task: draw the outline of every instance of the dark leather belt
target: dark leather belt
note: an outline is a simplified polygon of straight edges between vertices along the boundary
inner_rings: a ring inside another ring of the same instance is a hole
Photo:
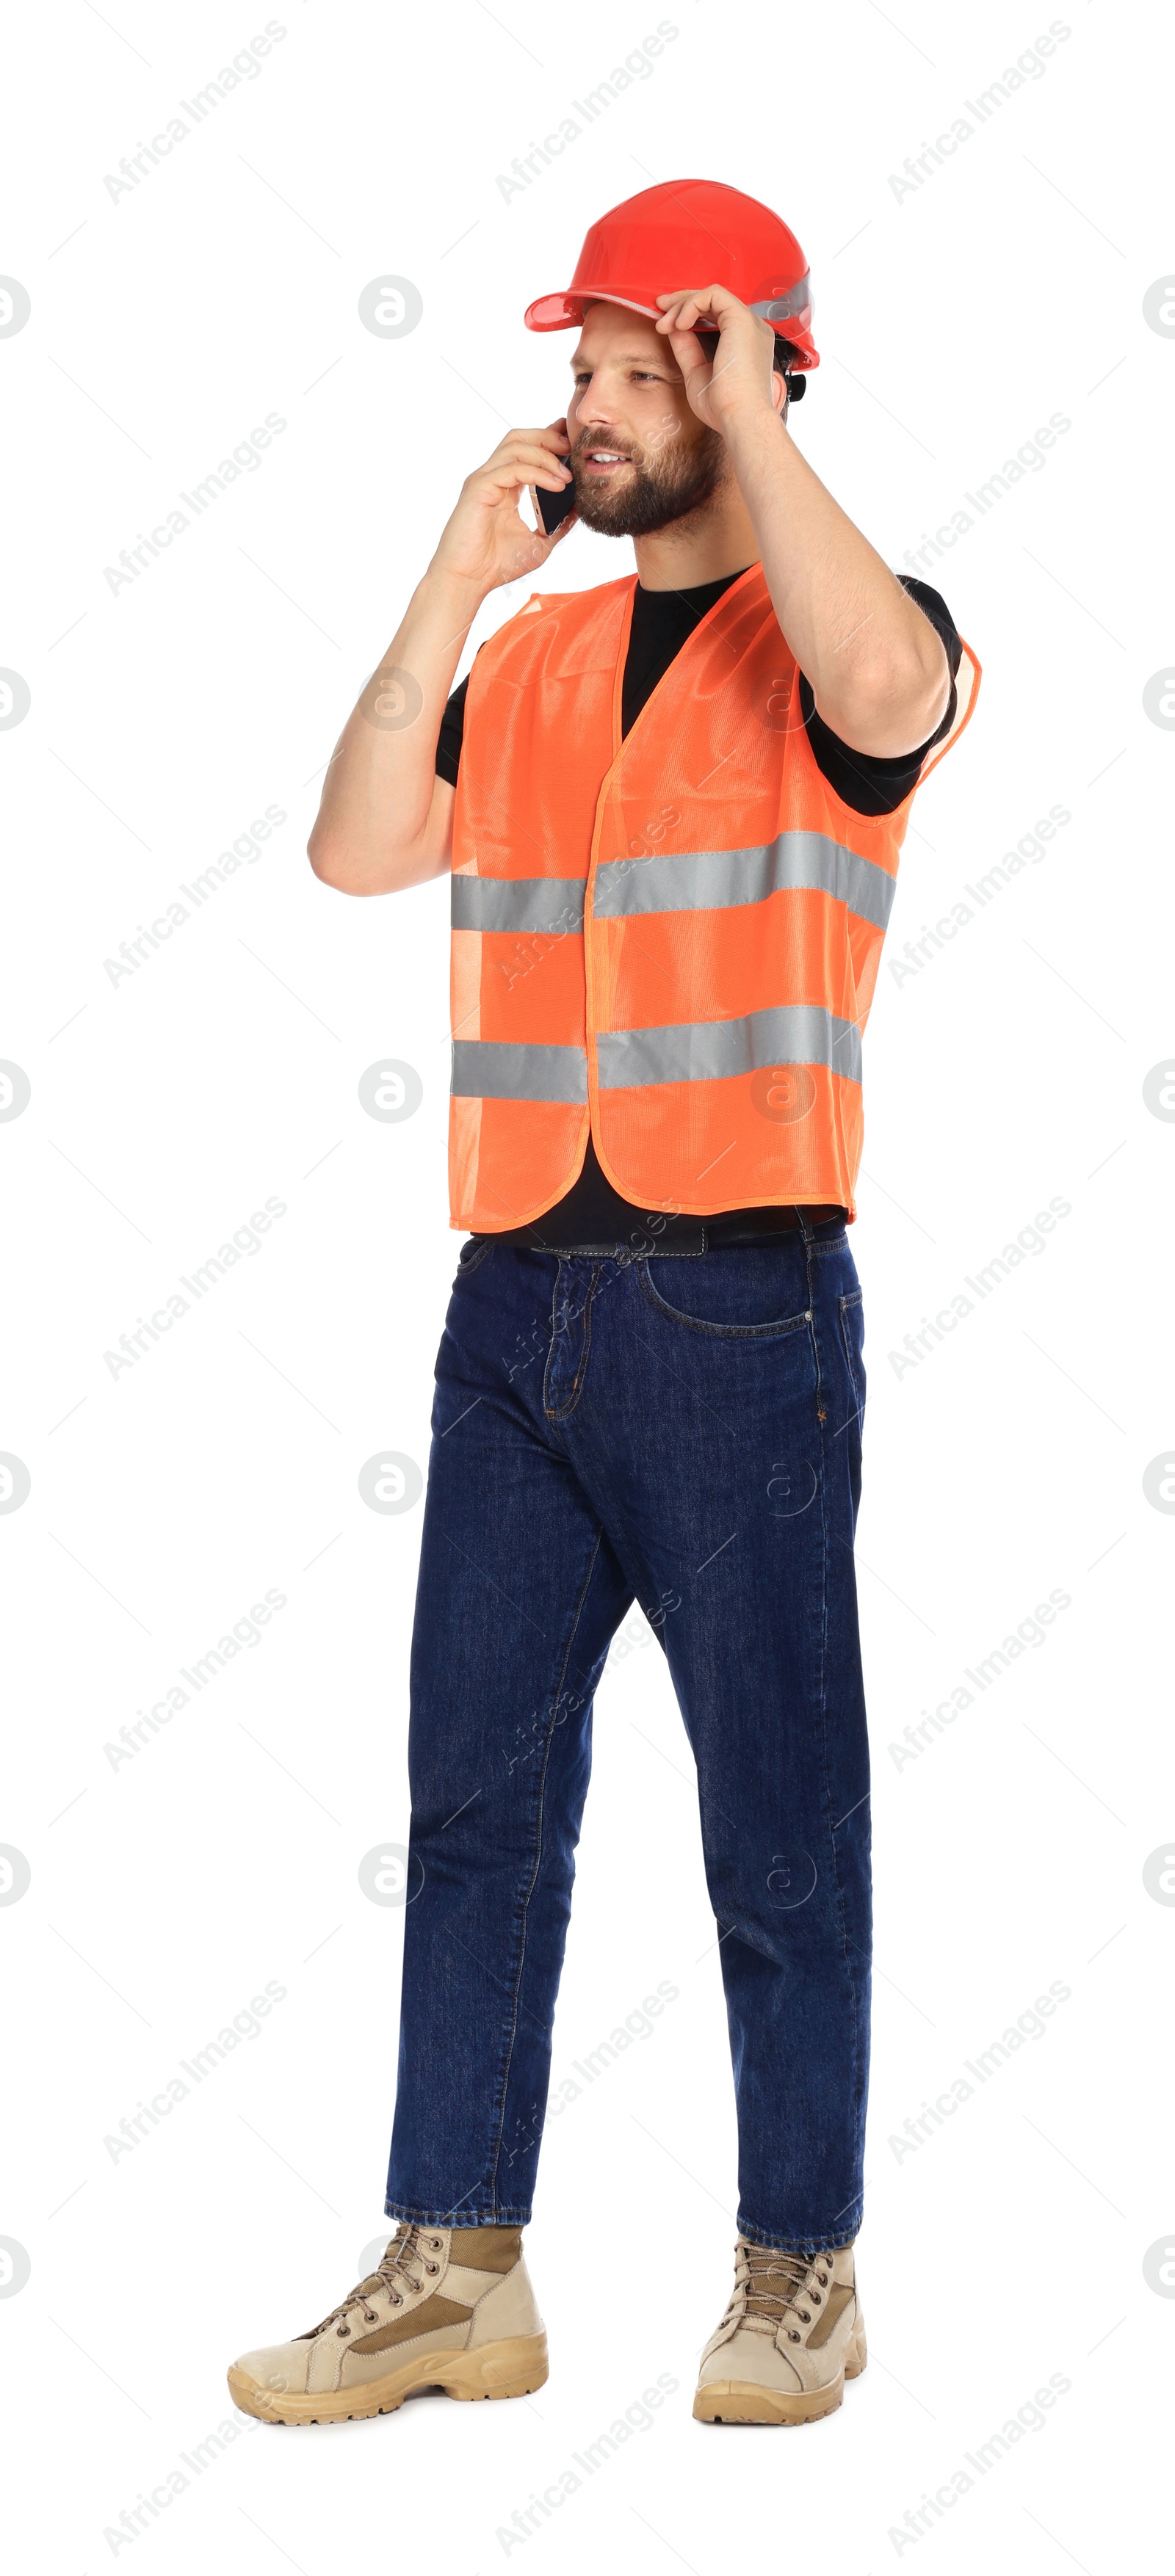
[[[619,1258],[684,1257],[723,1247],[768,1247],[780,1237],[801,1231],[801,1218],[809,1229],[847,1223],[847,1212],[840,1206],[815,1205],[728,1212],[711,1218],[685,1214],[634,1225],[627,1240],[558,1243],[545,1240],[537,1229],[529,1242],[530,1250],[573,1257]]]

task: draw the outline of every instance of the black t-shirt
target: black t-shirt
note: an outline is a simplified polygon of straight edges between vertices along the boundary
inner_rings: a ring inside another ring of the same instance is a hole
[[[902,574],[901,583],[938,632],[948,655],[952,684],[947,710],[938,728],[920,748],[896,758],[876,758],[846,746],[819,717],[808,679],[800,674],[800,708],[818,768],[840,798],[852,810],[871,817],[895,811],[916,784],[929,749],[949,730],[956,713],[955,681],[961,657],[959,637],[947,606],[935,588]],[[622,731],[625,735],[696,625],[739,575],[735,574],[687,590],[649,591],[637,584],[622,685]],[[527,1243],[540,1237],[553,1247],[628,1241],[640,1210],[614,1190],[602,1170],[589,1133],[583,1170],[564,1197],[532,1224],[494,1236],[497,1241]],[[442,720],[435,758],[436,773],[455,787],[457,783],[468,681],[464,680],[449,698]],[[750,1227],[761,1214],[766,1234],[778,1229],[778,1210],[740,1210],[741,1226]]]

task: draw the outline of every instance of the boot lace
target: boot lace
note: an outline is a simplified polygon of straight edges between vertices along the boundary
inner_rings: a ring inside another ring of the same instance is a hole
[[[813,2310],[821,2307],[831,2275],[832,2254],[824,2251],[811,2258],[776,2249],[763,2248],[739,2238],[735,2248],[736,2266],[734,2289],[723,2320],[724,2326],[734,2322],[773,2334],[785,2328],[791,2340],[801,2341],[800,2329],[787,2321],[793,2313],[804,2325],[812,2322]],[[814,2271],[814,2285],[805,2293],[805,2285]]]
[[[384,2288],[389,2291],[392,2308],[402,2307],[406,2294],[417,2292],[424,2286],[424,2276],[436,2274],[441,2267],[433,2257],[442,2249],[443,2238],[427,2227],[401,2221],[375,2272],[365,2277],[304,2339],[314,2339],[334,2324],[337,2335],[344,2337],[353,2332],[348,2314],[358,2306],[366,2323],[377,2326],[380,2314],[370,2304],[372,2294]],[[419,2275],[411,2268],[417,2264],[420,2268]]]

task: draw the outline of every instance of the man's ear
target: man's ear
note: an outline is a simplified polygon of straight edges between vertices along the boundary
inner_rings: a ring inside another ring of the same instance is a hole
[[[773,407],[777,413],[786,413],[788,397],[786,381],[778,370],[773,370],[772,379],[772,395]]]

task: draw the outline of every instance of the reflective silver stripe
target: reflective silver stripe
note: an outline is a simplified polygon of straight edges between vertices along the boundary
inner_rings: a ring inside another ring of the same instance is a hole
[[[779,834],[773,843],[729,851],[704,851],[604,863],[598,868],[592,907],[595,918],[731,907],[760,901],[779,891],[807,890],[824,892],[880,930],[886,929],[895,894],[895,880],[884,868],[823,834],[795,829]]]
[[[749,308],[752,313],[771,322],[776,322],[797,316],[812,305],[810,271],[782,296],[753,303]]]
[[[492,932],[582,932],[586,880],[547,876],[519,879],[454,874],[451,881],[451,919],[453,928]]]
[[[588,1098],[586,1054],[582,1047],[462,1040],[453,1042],[452,1092],[454,1096],[584,1104]]]
[[[599,1083],[603,1089],[722,1079],[781,1064],[823,1064],[857,1084],[863,1076],[859,1027],[815,1004],[770,1008],[736,1019],[601,1034],[597,1041]]]

